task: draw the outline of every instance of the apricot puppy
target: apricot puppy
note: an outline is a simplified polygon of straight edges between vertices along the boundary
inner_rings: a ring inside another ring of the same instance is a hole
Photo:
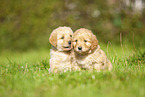
[[[90,70],[95,70],[99,71],[104,70],[110,70],[112,69],[112,65],[110,61],[108,59],[104,52],[101,50],[99,44],[98,46],[98,41],[95,35],[89,30],[84,28],[81,28],[77,30],[73,35],[73,40],[72,38],[73,43],[74,51],[72,54],[73,63],[72,64],[72,70],[79,70],[83,69]]]
[[[56,28],[55,31],[54,29],[50,36],[49,41],[52,45],[52,49],[50,51],[50,57],[51,55],[50,62],[50,72],[55,72],[53,73],[60,72],[64,72],[68,70],[71,70],[71,52],[70,52],[72,48],[71,42],[72,38],[72,36],[73,32],[70,27],[58,27],[60,28]]]

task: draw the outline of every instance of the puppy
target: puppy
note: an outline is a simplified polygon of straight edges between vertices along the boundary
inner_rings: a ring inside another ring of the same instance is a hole
[[[54,29],[50,36],[49,41],[52,45],[52,49],[50,51],[50,57],[51,55],[50,62],[50,72],[55,72],[53,73],[60,72],[66,72],[67,70],[71,70],[71,50],[72,48],[71,41],[73,33],[73,32],[70,27],[58,27],[60,28],[56,28],[55,31]]]
[[[72,54],[73,63],[72,64],[72,70],[79,70],[83,69],[88,70],[95,70],[99,71],[104,70],[109,70],[109,72],[112,68],[112,65],[110,61],[108,59],[104,52],[101,50],[99,44],[98,46],[98,41],[95,35],[93,35],[93,34],[90,30],[83,28],[79,29],[73,34],[73,40],[72,38],[73,43],[74,51]]]

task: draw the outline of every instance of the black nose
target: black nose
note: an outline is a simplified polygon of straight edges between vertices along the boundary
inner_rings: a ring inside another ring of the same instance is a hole
[[[68,44],[71,44],[71,41],[69,41]]]
[[[82,47],[78,47],[79,50],[82,50]]]

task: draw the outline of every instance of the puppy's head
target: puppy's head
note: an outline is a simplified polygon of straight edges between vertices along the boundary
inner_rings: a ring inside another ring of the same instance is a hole
[[[96,37],[90,30],[83,28],[79,29],[73,34],[73,40],[72,38],[73,44],[73,45],[75,52],[77,52],[79,54],[85,54],[90,52],[96,48],[98,44],[98,41]]]
[[[54,29],[50,36],[49,41],[55,48],[57,48],[58,51],[67,51],[71,50],[72,47],[71,42],[73,32],[70,27],[58,27],[60,28],[56,28],[55,31]]]

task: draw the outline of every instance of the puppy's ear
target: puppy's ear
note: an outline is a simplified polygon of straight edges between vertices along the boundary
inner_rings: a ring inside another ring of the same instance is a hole
[[[92,41],[91,50],[94,50],[98,45],[98,41],[95,35],[92,35]]]
[[[57,34],[53,32],[52,32],[49,39],[49,41],[55,48],[57,45]]]

